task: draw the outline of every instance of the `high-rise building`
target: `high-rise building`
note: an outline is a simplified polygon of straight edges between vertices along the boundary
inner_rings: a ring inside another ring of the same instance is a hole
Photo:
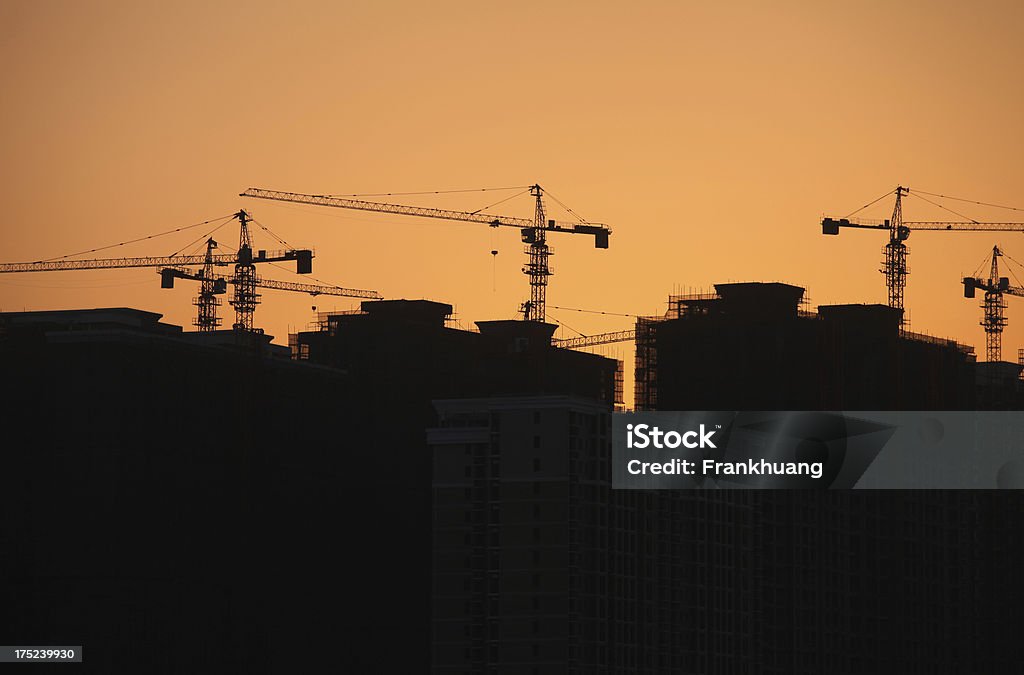
[[[747,607],[756,617],[754,642],[735,652],[753,654],[744,664],[754,673],[903,673],[1014,672],[1024,656],[1017,642],[1003,641],[995,648],[993,635],[1005,636],[1007,625],[1020,626],[1009,604],[992,589],[1002,584],[1017,590],[1013,575],[993,562],[1024,555],[1024,544],[1019,535],[1019,516],[1024,500],[1017,492],[933,491],[749,491],[750,516],[745,519],[732,512],[720,520],[712,514],[735,497],[726,491],[695,493],[686,512],[708,509],[707,527],[686,540],[686,547],[708,547],[723,550],[714,573],[734,576],[714,602],[734,619],[733,607]],[[955,342],[902,331],[897,310],[877,305],[826,305],[811,313],[803,304],[803,288],[782,284],[717,284],[715,294],[671,296],[667,315],[637,321],[636,408],[645,410],[960,410],[993,400],[976,398],[973,350]],[[712,652],[706,668],[680,672],[740,672],[720,665],[731,649],[723,644]],[[1013,392],[1019,367],[1005,363],[1004,378],[1001,393]],[[997,518],[1004,509],[1014,517]]]
[[[610,414],[606,406],[578,397],[545,396],[438,400],[439,424],[428,435],[433,457],[433,673],[754,673],[758,646],[753,581],[757,516],[753,493],[736,491],[709,500],[703,492],[610,490]]]
[[[804,306],[804,288],[780,283],[716,283],[714,294],[670,296],[667,315],[637,321],[636,405],[637,410],[955,410],[975,408],[973,348],[952,341],[900,330],[900,311],[881,305],[823,305],[814,313]]]

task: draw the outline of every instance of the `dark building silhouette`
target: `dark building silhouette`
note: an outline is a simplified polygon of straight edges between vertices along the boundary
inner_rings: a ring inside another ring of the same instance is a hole
[[[383,409],[400,401],[416,401],[433,420],[432,399],[453,397],[534,394],[575,394],[612,405],[617,394],[616,362],[594,355],[550,347],[556,325],[517,321],[480,321],[475,332],[447,326],[452,305],[424,300],[363,301],[360,311],[323,314],[316,330],[297,333],[289,338],[296,359],[340,369],[359,379],[365,388],[361,395]]]
[[[758,621],[754,582],[748,571],[755,564],[757,517],[753,492],[733,491],[710,500],[699,492],[646,492],[610,489],[610,423],[607,407],[576,397],[539,397],[438,400],[439,426],[428,433],[434,456],[433,673],[758,673]]]
[[[755,617],[752,637],[711,652],[699,672],[806,673],[858,673],[1015,672],[1024,666],[1024,652],[1010,634],[1023,627],[1014,609],[1023,585],[1003,562],[1024,555],[1023,499],[1015,492],[947,491],[752,491],[744,518],[735,509],[734,496],[723,492],[694,493],[683,514],[729,509],[723,519],[714,518],[679,550],[673,562],[684,567],[701,561],[700,547],[719,549],[723,563],[714,572],[733,574],[733,582],[708,598],[707,614],[738,619],[734,607],[746,607]],[[972,349],[950,341],[900,330],[898,312],[882,305],[821,306],[815,314],[802,307],[803,288],[782,284],[717,284],[715,294],[670,297],[667,315],[637,322],[636,408],[654,410],[929,410],[1013,407],[1020,369],[1014,364],[975,364]],[[1002,585],[1008,596],[992,591]]]
[[[1001,362],[984,362],[976,364],[976,401],[978,409],[991,410],[1024,410],[1024,381],[1020,378],[1024,367],[1021,363]]]
[[[262,335],[238,342],[232,332],[198,336],[159,321],[161,315],[129,309],[0,313],[0,372],[4,435],[2,448],[4,475],[12,478],[0,493],[0,633],[13,644],[82,644],[89,672],[266,672],[282,670],[306,657],[289,655],[279,640],[328,640],[334,601],[363,586],[335,573],[336,531],[321,514],[334,513],[334,494],[352,475],[343,450],[323,433],[325,420],[347,426],[353,401],[351,381],[339,371],[296,362]],[[312,597],[329,599],[325,605],[309,602]]]
[[[366,302],[358,312],[323,315],[315,329],[290,336],[290,358],[266,336],[198,335],[161,323],[157,314],[124,309],[0,314],[0,368],[5,418],[4,463],[14,477],[1,496],[0,585],[5,605],[0,630],[11,643],[83,643],[90,665],[103,672],[309,672],[322,661],[337,672],[538,673],[1017,673],[1023,661],[1017,607],[1024,591],[1017,577],[1024,501],[1012,492],[623,491],[610,489],[610,415],[617,395],[616,361],[550,346],[554,326],[514,321],[480,322],[476,332],[449,327],[450,305],[424,301]],[[909,400],[936,410],[975,393],[971,353],[955,343],[899,333],[891,312],[867,305],[802,310],[802,288],[782,285],[732,285],[712,297],[679,299],[669,316],[638,325],[638,401],[657,409],[885,409]],[[927,385],[906,381],[924,373]]]
[[[600,610],[608,598],[608,544],[592,536],[601,524],[602,506],[593,492],[602,484],[600,464],[608,462],[610,426],[606,406],[587,399],[565,396],[447,400],[438,401],[439,426],[428,432],[433,458],[433,669],[439,673],[486,672],[567,672],[581,666],[595,667],[609,638]]]
[[[293,336],[294,359],[264,335],[196,334],[160,322],[157,314],[125,309],[0,314],[0,373],[4,381],[5,466],[25,479],[4,492],[4,594],[9,601],[0,628],[12,643],[38,644],[41,635],[87,646],[89,662],[106,672],[280,672],[318,663],[324,651],[295,652],[295,644],[337,645],[330,660],[347,672],[420,672],[431,664],[433,467],[426,431],[439,425],[433,400],[447,397],[572,396],[604,411],[611,410],[616,394],[618,364],[610,359],[549,346],[555,326],[508,321],[480,322],[478,332],[447,328],[451,306],[423,301],[368,302],[362,312],[326,317],[322,329]],[[32,439],[22,448],[12,439]]]
[[[819,307],[815,314],[801,307],[804,288],[778,283],[715,284],[716,294],[670,296],[667,315],[637,321],[636,404],[637,410],[962,410],[975,408],[973,348],[948,340],[901,331],[899,311],[882,305],[836,305]]]
[[[407,642],[402,655],[409,658],[404,667],[420,669],[431,661],[431,588],[438,572],[432,557],[435,508],[432,480],[434,465],[426,431],[439,425],[434,400],[461,397],[576,397],[590,407],[610,412],[616,396],[617,362],[597,356],[550,347],[555,325],[512,321],[478,322],[478,332],[446,327],[452,306],[424,300],[365,301],[360,312],[323,315],[319,329],[300,333],[290,339],[297,358],[342,370],[357,382],[361,427],[374,430],[373,434],[347,435],[373,469],[349,491],[355,509],[376,514],[363,535],[376,541],[366,574],[372,574],[395,560],[403,569],[391,583],[395,601],[380,606],[389,612],[400,603],[403,612],[419,621],[415,629],[407,628],[403,635],[419,637],[419,647],[415,653]],[[384,647],[393,637],[392,631],[380,631],[375,639]],[[547,456],[560,445],[548,439]]]

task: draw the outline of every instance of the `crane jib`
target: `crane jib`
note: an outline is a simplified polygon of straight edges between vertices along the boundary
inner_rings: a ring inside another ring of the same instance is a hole
[[[997,231],[1024,232],[1024,222],[986,222],[964,221],[903,221],[902,226],[908,230],[925,231],[946,231],[979,232]],[[821,222],[822,233],[826,235],[838,235],[841,228],[886,230],[890,228],[891,221],[861,221],[844,218],[823,218]]]
[[[250,188],[240,193],[240,196],[246,197],[375,212],[469,222],[475,222],[495,227],[515,227],[522,230],[536,228],[536,223],[531,219],[461,211],[357,200],[337,197],[270,190],[258,188]],[[549,220],[544,230],[574,234],[587,234],[595,237],[595,248],[608,248],[610,228],[600,223],[572,223]]]

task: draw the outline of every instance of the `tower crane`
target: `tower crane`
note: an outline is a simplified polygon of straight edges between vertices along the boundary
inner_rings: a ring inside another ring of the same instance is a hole
[[[528,189],[535,200],[535,210],[533,219],[491,215],[482,213],[409,206],[320,195],[314,195],[255,188],[246,189],[239,196],[340,208],[469,222],[475,222],[495,227],[506,226],[520,229],[523,243],[527,244],[526,251],[528,261],[521,270],[528,276],[531,289],[530,299],[522,304],[523,318],[528,321],[544,322],[546,315],[546,288],[553,273],[548,260],[552,253],[547,244],[546,237],[549,232],[594,235],[595,248],[608,249],[610,229],[603,224],[586,222],[568,223],[547,219],[541,186],[535,184]]]
[[[221,320],[217,315],[217,308],[222,304],[218,296],[226,293],[227,285],[232,285],[237,289],[240,284],[252,284],[252,293],[247,297],[255,301],[251,304],[253,312],[260,296],[255,293],[255,288],[261,288],[306,293],[313,296],[324,295],[363,298],[368,299],[381,299],[380,294],[375,291],[344,288],[336,286],[286,282],[262,278],[257,276],[240,280],[237,275],[230,278],[218,277],[214,271],[214,255],[212,251],[217,248],[217,242],[210,238],[207,242],[206,262],[197,273],[181,267],[168,267],[160,270],[162,288],[173,288],[175,279],[195,280],[200,282],[200,290],[193,303],[197,308],[197,317],[193,322],[199,331],[214,331],[220,326]],[[252,319],[251,313],[248,318],[251,327]],[[236,321],[235,328],[241,323]]]
[[[1000,276],[998,259],[1004,255],[998,246],[994,246],[991,255],[990,269],[988,278],[972,277],[963,277],[964,298],[974,298],[976,289],[984,290],[984,297],[981,306],[984,311],[983,319],[980,323],[986,334],[986,357],[988,361],[1001,361],[1001,335],[1008,322],[1004,314],[1006,306],[1003,296],[1007,294],[1024,298],[1024,288],[1010,285],[1009,278]]]
[[[202,282],[200,293],[195,300],[198,315],[195,324],[200,330],[215,330],[220,323],[216,316],[216,308],[220,303],[216,296],[224,293],[228,284],[232,284],[236,290],[232,303],[236,312],[235,329],[253,331],[253,314],[260,297],[254,290],[259,287],[316,294],[343,295],[353,297],[380,298],[376,291],[363,291],[336,287],[299,284],[262,279],[255,272],[255,264],[288,261],[295,261],[297,274],[311,274],[313,253],[311,249],[291,249],[275,251],[260,250],[253,252],[248,228],[249,214],[241,210],[231,216],[239,220],[242,229],[239,251],[233,254],[216,254],[216,241],[208,239],[204,255],[176,255],[161,257],[131,257],[69,260],[65,259],[32,262],[0,263],[0,273],[12,273],[155,267],[160,269],[162,288],[172,288],[174,278],[195,278]],[[235,265],[235,274],[231,279],[218,278],[214,273],[214,267]],[[188,268],[201,267],[200,272],[192,273]]]
[[[883,251],[883,265],[880,271],[885,275],[888,294],[888,305],[903,312],[904,306],[904,292],[909,271],[906,260],[908,252],[905,242],[909,237],[911,231],[1013,231],[1024,232],[1024,222],[982,222],[973,220],[957,221],[903,221],[902,198],[911,194],[911,189],[898,185],[894,192],[895,202],[891,218],[883,221],[862,219],[824,217],[821,222],[822,233],[826,235],[838,235],[841,229],[848,228],[881,230],[889,232],[889,240]]]

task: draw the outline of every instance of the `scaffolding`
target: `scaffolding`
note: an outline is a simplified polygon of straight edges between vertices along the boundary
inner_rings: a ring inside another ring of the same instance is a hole
[[[616,367],[614,375],[614,398],[613,402],[616,410],[621,411],[624,405],[624,362],[621,360],[616,360]]]
[[[636,323],[635,356],[634,408],[638,411],[655,410],[657,406],[657,352],[655,342],[656,326],[665,319],[661,317],[637,317]]]
[[[667,304],[667,310],[663,316],[637,317],[635,331],[635,356],[634,407],[637,411],[656,410],[658,405],[657,356],[656,336],[658,324],[665,321],[679,319],[688,319],[711,316],[723,297],[717,292],[702,291],[683,294],[669,294]],[[796,316],[801,318],[818,319],[818,314],[811,309],[811,299],[804,288],[803,293],[797,302]]]
[[[970,357],[975,357],[975,350],[973,346],[960,343],[953,339],[934,336],[926,334],[912,332],[905,330],[900,330],[900,337],[908,340],[946,347],[956,350]]]
[[[335,334],[337,330],[337,325],[341,317],[355,315],[362,315],[367,313],[359,308],[355,310],[346,310],[322,312],[317,312],[317,319],[311,327],[314,330],[331,334]]]
[[[309,360],[310,353],[309,350],[309,344],[300,342],[298,338],[298,333],[289,333],[288,338],[288,344],[290,352],[290,356],[292,360],[303,361]]]
[[[657,334],[660,323],[672,320],[710,317],[723,310],[721,303],[723,296],[717,292],[698,292],[686,294],[673,294],[668,296],[667,310],[663,316],[638,317],[636,321],[636,340],[634,405],[636,410],[655,410],[658,406],[658,363]],[[906,331],[905,324],[900,326],[899,339],[942,347],[958,352],[972,362],[976,359],[974,347],[960,343],[953,339]],[[805,289],[797,302],[795,319],[819,321],[823,318],[812,306],[811,300]],[[1018,351],[1018,363],[1024,368],[1024,348]],[[1024,380],[1024,370],[1020,377]]]

